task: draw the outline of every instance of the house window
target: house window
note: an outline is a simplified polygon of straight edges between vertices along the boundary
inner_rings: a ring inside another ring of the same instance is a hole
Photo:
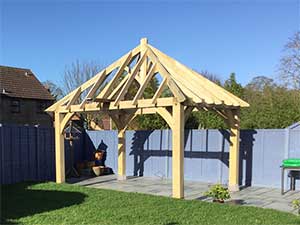
[[[44,113],[44,111],[47,107],[47,104],[44,102],[37,102],[37,113]]]
[[[18,100],[12,100],[11,103],[11,112],[14,113],[20,113],[20,101]]]

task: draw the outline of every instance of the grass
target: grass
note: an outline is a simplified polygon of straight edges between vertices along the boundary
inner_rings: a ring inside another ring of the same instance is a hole
[[[191,201],[187,200],[178,200],[165,197],[161,197],[135,193],[128,193],[109,190],[96,189],[66,184],[59,185],[50,182],[37,184],[29,183],[22,183],[2,186],[2,223],[39,224],[112,224],[116,225],[137,224],[153,224],[157,225],[162,224],[168,225],[183,224],[300,224],[300,218],[291,214],[268,209],[203,202],[196,200]]]

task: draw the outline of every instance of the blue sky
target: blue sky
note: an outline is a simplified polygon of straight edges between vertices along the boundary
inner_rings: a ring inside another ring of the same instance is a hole
[[[30,68],[38,77],[41,81],[50,80],[59,83],[62,79],[63,72],[66,66],[78,59],[85,61],[93,60],[104,66],[109,64],[139,44],[140,38],[147,37],[150,44],[190,67],[199,71],[206,70],[216,74],[224,81],[232,71],[237,74],[237,80],[246,85],[253,77],[260,75],[275,77],[284,44],[293,33],[300,29],[300,0],[263,1],[130,1],[33,1],[1,0],[0,64],[12,66]]]

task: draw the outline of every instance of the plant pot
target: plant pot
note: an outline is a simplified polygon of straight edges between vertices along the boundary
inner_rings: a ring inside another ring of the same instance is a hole
[[[218,199],[214,199],[213,202],[222,203],[224,203],[224,200]]]
[[[105,168],[106,167],[100,166],[94,166],[96,167],[92,167],[92,169],[94,173],[95,176],[100,176],[104,174]]]

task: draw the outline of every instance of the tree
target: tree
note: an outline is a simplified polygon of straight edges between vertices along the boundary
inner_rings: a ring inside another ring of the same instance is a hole
[[[277,86],[276,85],[273,79],[265,76],[258,76],[256,77],[255,77],[247,84],[245,88],[250,89],[257,91],[263,91],[266,87],[275,86]]]
[[[85,82],[90,79],[100,71],[102,67],[93,61],[86,62],[82,62],[78,60],[76,60],[76,61],[66,66],[63,77],[63,88],[64,94],[66,94],[72,91],[81,85]],[[84,95],[86,93],[85,91],[82,96],[78,97],[81,102]]]
[[[204,70],[199,73],[211,81],[219,85],[220,86],[222,85],[221,78],[220,80],[219,76],[206,70]]]
[[[231,73],[229,79],[225,81],[224,86],[224,88],[233,94],[241,98],[242,98],[244,94],[244,90],[241,84],[236,81],[236,78],[235,73]]]
[[[265,83],[265,78],[259,81],[264,82],[259,84],[258,79],[253,78],[256,82],[251,82],[245,87],[244,94],[244,99],[250,104],[250,108],[245,108],[241,110],[241,129],[257,129],[280,128],[284,128],[295,122],[300,120],[300,92],[296,90],[292,90],[285,87],[281,87],[274,83],[269,82]],[[253,83],[257,83],[257,85],[253,85]],[[261,88],[256,88],[258,86]]]
[[[161,116],[157,114],[151,114],[149,115],[139,115],[136,120],[137,122],[138,129],[164,129],[168,128],[168,125],[167,124]],[[147,87],[145,88],[143,96],[146,99],[152,98],[157,90],[159,85],[159,82],[157,78],[155,77],[153,77]],[[168,97],[170,93],[169,94],[169,89],[165,89],[162,94],[163,97]]]
[[[90,79],[94,76],[99,72],[100,72],[102,67],[93,61],[86,62],[82,62],[78,60],[76,60],[76,61],[67,66],[66,66],[63,77],[63,87],[64,95],[65,95],[82,85],[85,82]],[[99,113],[90,113],[88,114],[82,114],[81,117],[84,121],[86,125],[86,128],[90,129],[91,127],[91,123],[92,121],[96,122],[101,120],[103,116],[103,114]],[[79,97],[77,103],[78,103],[82,102],[84,98],[87,94],[89,90],[85,90]]]
[[[297,89],[295,90],[300,90],[300,31],[298,31],[292,36],[284,47],[284,49],[285,55],[281,58],[280,63],[279,74],[280,72],[280,77],[283,82],[287,87]]]
[[[190,114],[190,115],[187,120],[185,126],[186,129],[210,129],[208,128],[215,129],[223,128],[226,126],[225,125],[223,121],[219,116],[212,112],[200,111],[195,111]],[[200,72],[201,75],[220,86],[222,86],[222,84],[221,80],[218,75],[217,75],[206,70]]]
[[[47,81],[43,82],[42,83],[47,90],[49,90],[49,91],[53,97],[57,100],[61,99],[64,95],[62,89],[54,83],[52,81],[46,80]]]
[[[212,111],[194,111],[196,112],[192,112],[187,121],[185,125],[185,128],[188,129],[224,129],[227,127],[222,118],[218,115]]]

